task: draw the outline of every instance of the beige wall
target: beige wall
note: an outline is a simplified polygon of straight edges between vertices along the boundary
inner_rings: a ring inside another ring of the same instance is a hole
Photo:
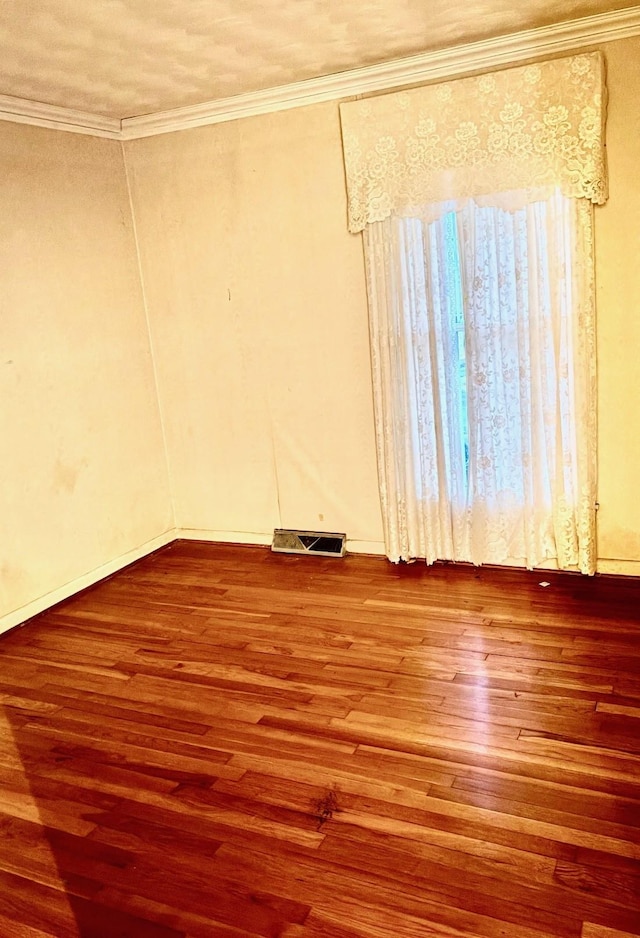
[[[173,526],[158,409],[120,143],[0,122],[0,466],[0,615],[15,612],[142,546]]]
[[[379,542],[382,537],[376,477],[366,303],[361,241],[346,232],[346,202],[337,104],[329,104],[132,142],[126,148],[160,384],[178,526],[202,531],[270,536],[275,525],[344,531],[354,540]]]
[[[337,104],[318,106],[126,143],[162,406],[177,527],[208,536],[267,540],[276,525],[344,530],[354,542],[374,550],[382,539],[377,491],[365,290],[360,238],[348,234]],[[0,437],[2,448],[0,499],[0,615],[25,608],[158,542],[174,525],[127,191],[119,143],[0,123]],[[640,186],[640,38],[608,44],[610,201],[596,212],[598,301],[599,431],[599,553],[602,570],[640,571],[640,502],[636,487],[640,460],[638,352],[640,348]]]
[[[598,355],[599,483],[598,556],[616,561],[635,561],[638,567],[632,570],[628,564],[601,563],[599,567],[616,572],[640,572],[640,182],[640,38],[605,45],[609,94],[607,144],[611,195],[607,204],[596,210],[596,267],[598,306]]]
[[[128,143],[126,147],[157,357],[178,523],[182,527],[212,531],[268,533],[277,525],[345,530],[352,539],[379,543],[382,538],[377,493],[365,292],[360,238],[347,234],[338,104],[326,104]],[[598,326],[600,449],[599,555],[602,569],[632,571],[628,561],[640,562],[640,498],[637,493],[640,459],[638,354],[640,350],[640,224],[640,188],[636,182],[640,156],[640,39],[608,43],[610,202],[596,213],[599,320]]]

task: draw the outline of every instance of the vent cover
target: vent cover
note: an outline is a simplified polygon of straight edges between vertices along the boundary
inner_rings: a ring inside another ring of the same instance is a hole
[[[304,531],[289,529],[275,529],[271,551],[300,554],[311,554],[334,557],[343,557],[346,552],[346,534]]]

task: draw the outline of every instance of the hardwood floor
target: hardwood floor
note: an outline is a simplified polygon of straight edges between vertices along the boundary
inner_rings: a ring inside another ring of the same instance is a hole
[[[395,567],[381,558],[349,556],[343,560],[275,555],[264,549],[179,542],[0,638],[0,935],[9,938],[123,938],[231,938],[236,935],[293,938],[615,938],[640,934],[640,581],[423,564]]]

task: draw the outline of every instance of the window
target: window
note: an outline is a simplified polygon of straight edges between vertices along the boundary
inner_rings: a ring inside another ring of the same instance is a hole
[[[595,570],[595,311],[593,265],[593,205],[606,201],[603,125],[604,69],[602,55],[591,53],[340,105],[351,231],[363,231],[369,307],[379,481],[387,554],[393,560],[423,557],[536,566],[548,562],[590,573]]]

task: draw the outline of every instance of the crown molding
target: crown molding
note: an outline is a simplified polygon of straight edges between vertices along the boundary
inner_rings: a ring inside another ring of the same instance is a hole
[[[640,35],[640,5],[628,8],[440,50],[410,56],[380,64],[200,104],[119,120],[93,114],[0,95],[0,119],[113,139],[130,140],[172,132],[325,102],[390,90],[512,65],[543,56],[552,56],[582,48]]]
[[[77,110],[27,100],[0,94],[0,120],[28,124],[40,127],[115,139],[121,139],[121,124],[120,120]]]
[[[377,65],[354,69],[336,74],[218,100],[204,104],[165,111],[139,117],[125,118],[122,122],[122,139],[135,139],[319,103],[389,90],[516,64],[523,61],[543,56],[557,55],[577,48],[640,35],[640,5],[632,8],[595,15],[576,20],[402,58]]]

